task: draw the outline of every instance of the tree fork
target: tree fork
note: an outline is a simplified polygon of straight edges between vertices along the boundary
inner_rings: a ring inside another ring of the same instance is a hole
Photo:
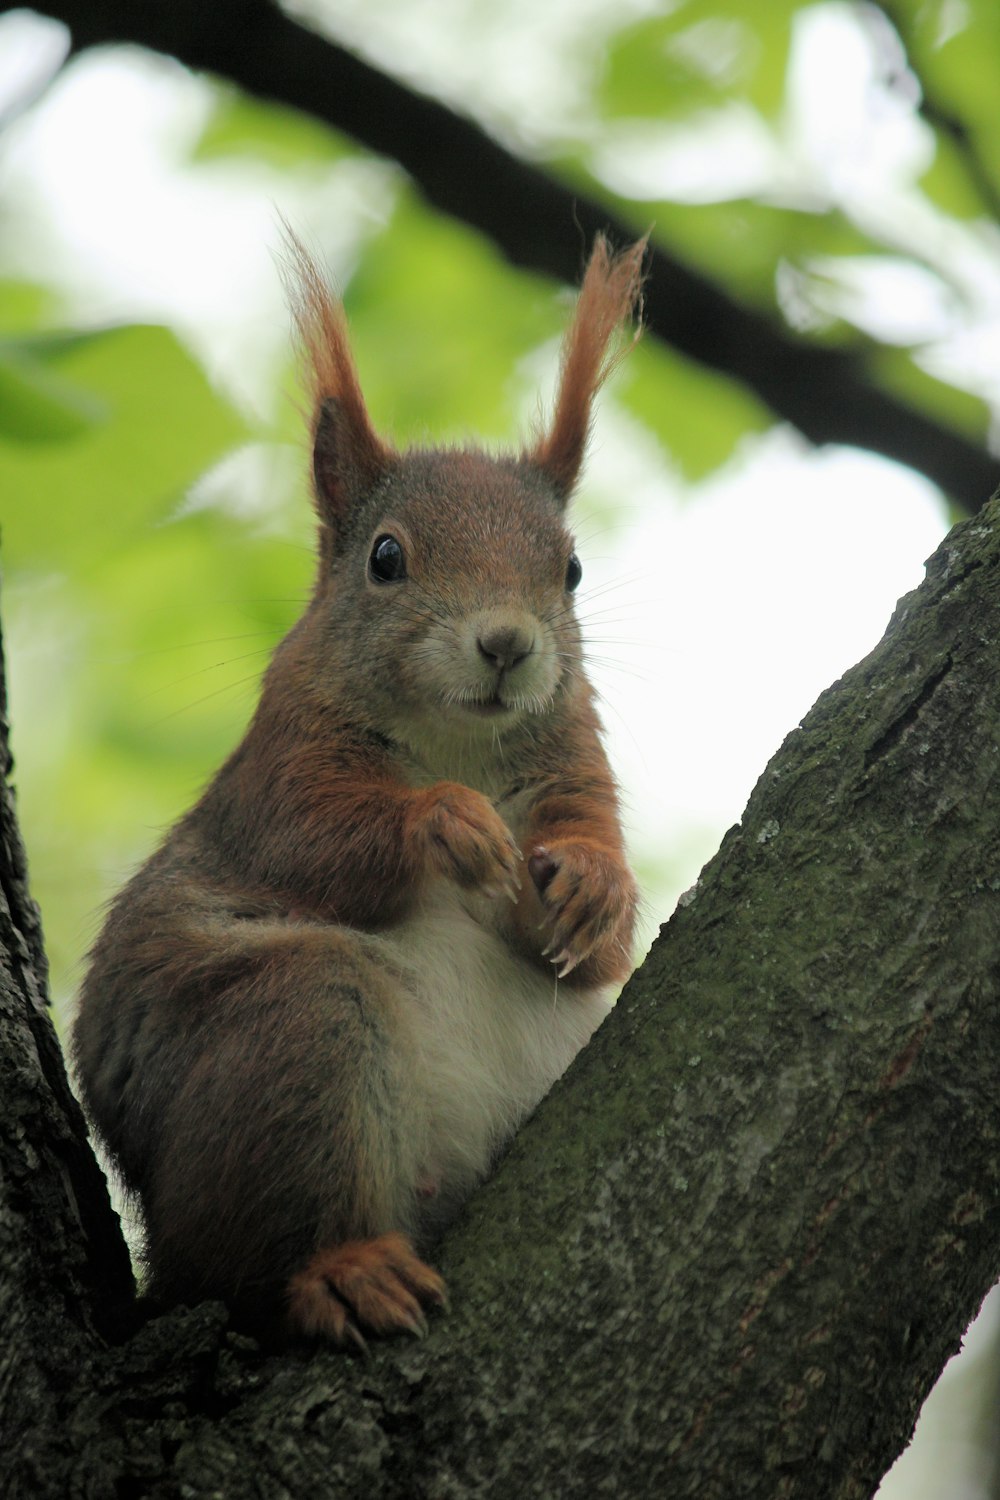
[[[5,1361],[35,1372],[34,1406],[0,1386],[0,1425],[22,1441],[0,1446],[16,1494],[102,1494],[118,1484],[140,1495],[355,1494],[401,1497],[594,1495],[861,1500],[907,1440],[921,1402],[1000,1269],[998,1133],[1000,898],[1000,504],[996,499],[975,519],[955,528],[930,561],[924,585],[901,601],[877,649],[824,694],[765,769],[743,817],[672,917],[613,1014],[521,1133],[495,1178],[480,1190],[437,1254],[453,1299],[424,1344],[382,1344],[366,1362],[331,1353],[269,1359],[229,1330],[217,1304],[166,1313],[117,1346],[104,1343],[90,1318],[75,1322],[60,1258],[25,1262],[33,1244],[4,1229]],[[35,1173],[72,1260],[90,1243],[67,1212],[66,1172],[50,1152]],[[77,1133],[79,1123],[46,1072],[25,1075],[39,1129]],[[35,1360],[29,1342],[68,1321],[74,1330],[63,1354]],[[21,1200],[4,1197],[3,1225],[17,1224]],[[24,1287],[29,1312],[9,1322]],[[19,1043],[5,1034],[3,1067]]]

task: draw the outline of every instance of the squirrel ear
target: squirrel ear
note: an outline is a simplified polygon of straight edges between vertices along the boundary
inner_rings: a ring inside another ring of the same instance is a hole
[[[312,472],[315,501],[320,520],[335,545],[337,534],[354,505],[377,484],[392,462],[393,452],[375,435],[362,404],[363,424],[359,422],[357,409],[349,402],[338,396],[317,393],[313,430]]]
[[[560,381],[552,425],[526,457],[546,474],[561,497],[568,499],[581,468],[588,435],[593,397],[640,334],[638,326],[631,342],[609,353],[608,345],[617,329],[633,312],[639,302],[642,282],[642,264],[649,236],[615,255],[604,236],[598,234],[583,280],[573,321],[565,337],[562,350]]]
[[[350,348],[344,310],[301,243],[286,225],[285,232],[292,263],[289,281],[294,316],[308,364],[313,396],[313,474],[316,505],[325,535],[324,545],[335,542],[337,531],[352,506],[393,465],[397,454],[376,434],[367,411]]]

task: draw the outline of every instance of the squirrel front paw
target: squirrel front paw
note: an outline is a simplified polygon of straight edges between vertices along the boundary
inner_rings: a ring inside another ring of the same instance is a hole
[[[492,896],[503,894],[516,901],[520,885],[518,866],[522,856],[510,830],[488,800],[477,792],[458,783],[442,783],[424,792],[425,804],[421,810],[418,827],[425,844],[428,865],[437,873],[446,875],[464,887],[475,887]]]
[[[558,978],[564,978],[580,965],[585,965],[588,982],[604,983],[626,978],[632,967],[632,943],[638,896],[632,873],[616,853],[585,841],[562,840],[534,846],[527,865],[545,913],[543,928],[549,939],[541,954],[555,965]]]

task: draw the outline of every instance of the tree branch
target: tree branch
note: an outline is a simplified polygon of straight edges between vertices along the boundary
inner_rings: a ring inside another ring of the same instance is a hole
[[[546,173],[511,154],[476,125],[436,101],[416,93],[289,18],[269,0],[206,4],[201,0],[150,0],[139,6],[120,0],[39,0],[35,8],[68,24],[77,47],[129,41],[172,54],[189,66],[222,75],[249,92],[307,111],[376,151],[394,157],[408,170],[432,204],[487,233],[514,263],[569,281],[577,280],[583,245],[607,227],[619,241],[634,237],[636,225],[624,223],[599,202],[574,193]],[[652,250],[645,314],[649,330],[688,356],[748,385],[771,409],[816,443],[847,443],[867,448],[921,470],[971,513],[996,484],[1000,465],[985,449],[877,388],[858,353],[816,347],[788,333],[772,320],[735,299],[657,245]]]
[[[924,587],[902,601],[879,648],[823,696],[764,772],[743,818],[670,922],[615,1013],[520,1138],[499,1176],[480,1194],[444,1256],[457,1316],[401,1367],[425,1386],[418,1493],[538,1496],[591,1493],[709,1497],[867,1497],[908,1434],[924,1396],[1000,1268],[996,1086],[1000,1041],[996,1017],[1000,955],[998,746],[1000,732],[1000,508],[994,501],[981,521],[954,530],[930,563]],[[463,1372],[460,1394],[440,1394],[457,1359]]]
[[[15,1438],[29,1429],[59,1432],[58,1396],[99,1343],[98,1333],[117,1333],[133,1287],[128,1253],[109,1203],[106,1183],[90,1149],[81,1111],[69,1090],[59,1046],[48,1011],[47,974],[38,909],[29,896],[25,855],[16,820],[7,732],[5,671],[0,643],[0,1102],[0,1404],[0,1450],[7,1449],[7,1464],[17,1458]],[[0,1491],[6,1492],[3,1476],[5,1459],[0,1458]]]
[[[476,1196],[439,1251],[454,1303],[423,1345],[382,1345],[367,1364],[334,1354],[269,1359],[229,1332],[218,1305],[171,1312],[116,1349],[78,1339],[50,1377],[71,1420],[56,1423],[51,1386],[20,1449],[0,1444],[19,1494],[112,1493],[119,1476],[137,1494],[201,1497],[276,1493],[395,1497],[697,1496],[699,1500],[862,1500],[907,1438],[921,1401],[1000,1268],[1000,1159],[998,1141],[1000,882],[1000,501],[943,542],[920,589],[903,600],[878,648],[827,692],[765,770],[742,819],[667,926],[613,1014],[521,1134],[495,1178]],[[61,1251],[4,1293],[6,1308],[47,1297],[47,1328],[66,1315]],[[6,1359],[40,1374],[29,1320],[5,1322]],[[25,1076],[38,1131],[52,1081],[37,1069]],[[54,1194],[63,1174],[46,1155],[36,1180]],[[5,1065],[19,1034],[2,1033]],[[5,1199],[5,1223],[21,1207]]]

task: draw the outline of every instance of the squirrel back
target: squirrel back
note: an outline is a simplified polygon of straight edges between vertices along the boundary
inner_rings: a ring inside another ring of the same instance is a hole
[[[552,426],[524,453],[496,458],[474,449],[397,452],[373,431],[356,376],[342,310],[300,248],[298,320],[313,376],[313,481],[319,524],[318,570],[310,605],[274,654],[248,734],[195,805],[114,903],[92,957],[73,1038],[77,1070],[87,1109],[124,1179],[143,1206],[152,1290],[162,1297],[221,1295],[259,1326],[340,1341],[419,1324],[444,1287],[412,1247],[444,1222],[603,1017],[606,987],[629,972],[637,891],[624,857],[615,787],[603,752],[572,599],[582,572],[564,514],[583,459],[593,396],[613,364],[607,345],[638,296],[643,244],[615,257],[597,241],[567,340]]]

